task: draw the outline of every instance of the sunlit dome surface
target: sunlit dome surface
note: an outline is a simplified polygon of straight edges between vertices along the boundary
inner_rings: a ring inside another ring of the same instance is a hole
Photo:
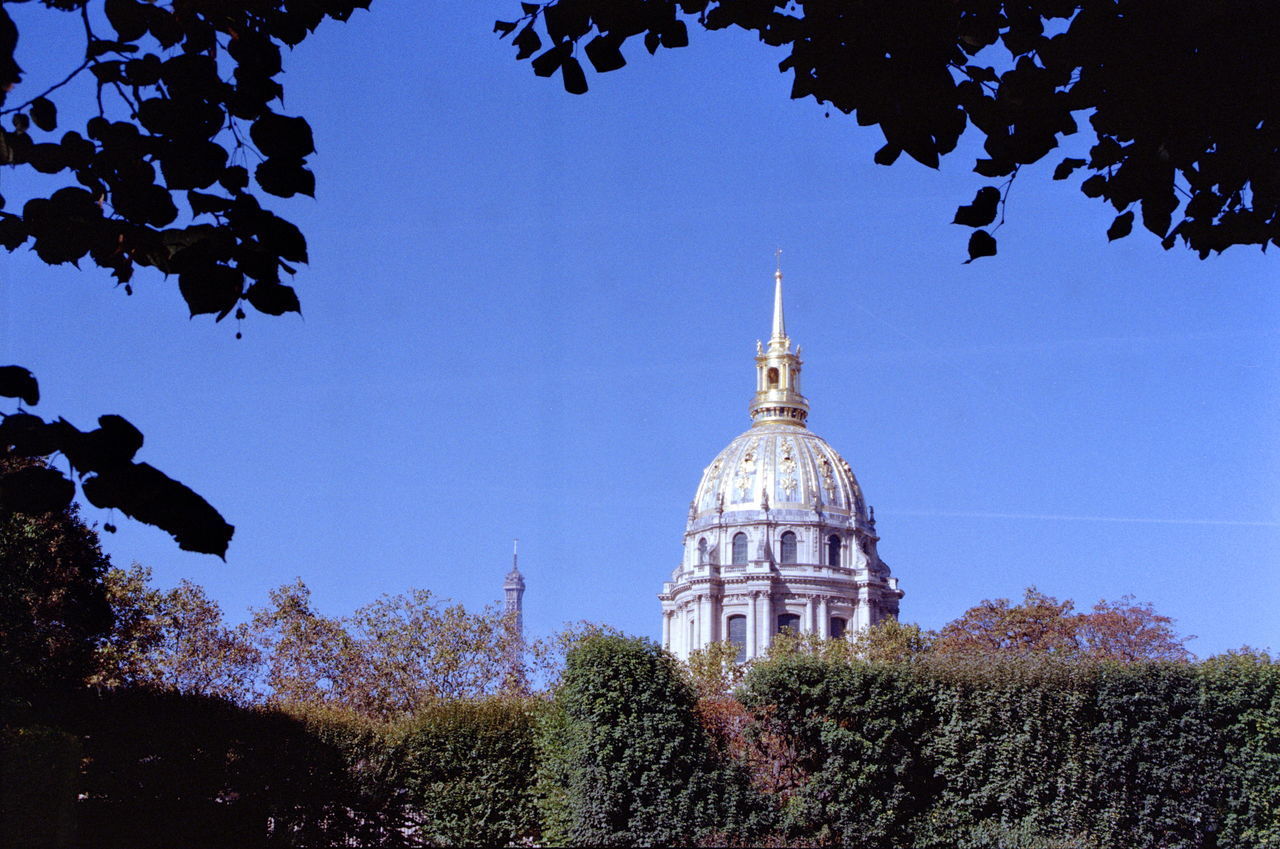
[[[805,428],[783,423],[761,423],[754,426],[730,442],[704,471],[694,499],[694,521],[717,513],[764,509],[766,504],[772,510],[794,510],[828,514],[829,519],[845,514],[853,525],[866,518],[865,505],[860,487],[849,465],[825,440]]]

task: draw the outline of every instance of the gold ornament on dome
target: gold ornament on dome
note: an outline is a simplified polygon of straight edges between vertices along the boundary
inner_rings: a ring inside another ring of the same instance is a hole
[[[755,472],[755,465],[758,440],[753,439],[748,445],[738,465],[738,472],[735,482],[735,488],[738,494],[738,500],[744,499],[750,490]]]
[[[794,445],[790,439],[784,438],[781,442],[782,459],[779,463],[779,471],[781,475],[779,485],[789,498],[793,497],[798,485],[795,475],[796,463],[794,456]]]
[[[835,490],[835,485],[832,466],[828,457],[820,454],[819,459],[823,481],[825,486],[828,491],[834,494]]]

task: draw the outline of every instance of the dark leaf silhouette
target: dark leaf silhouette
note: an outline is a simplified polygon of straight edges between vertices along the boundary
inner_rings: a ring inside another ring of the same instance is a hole
[[[1134,218],[1134,214],[1131,210],[1117,216],[1106,232],[1109,241],[1113,241],[1117,239],[1122,238],[1130,234]]]
[[[268,157],[278,157],[282,159],[303,159],[315,150],[311,128],[305,119],[300,117],[289,117],[267,112],[253,123],[251,130],[251,137],[261,152]]]
[[[588,90],[584,72],[578,60],[570,56],[565,59],[561,66],[561,71],[565,90],[573,94],[585,94]]]
[[[0,511],[37,514],[63,510],[69,506],[74,495],[74,484],[58,470],[44,466],[29,466],[0,475]]]
[[[280,197],[291,197],[298,193],[314,197],[315,183],[314,174],[305,168],[301,159],[269,158],[260,163],[255,170],[255,178],[264,191]]]
[[[304,160],[316,150],[311,128],[304,117],[280,115],[271,105],[283,103],[282,48],[297,46],[326,19],[345,21],[369,0],[325,0],[321,4],[276,0],[228,0],[214,4],[156,3],[145,0],[107,0],[91,7],[83,0],[50,0],[36,13],[52,37],[82,41],[84,64],[67,68],[66,80],[45,90],[16,88],[24,75],[14,59],[20,32],[0,3],[0,104],[20,96],[9,120],[12,131],[0,129],[0,163],[64,178],[49,195],[41,194],[50,181],[27,181],[35,188],[0,213],[0,245],[11,252],[26,243],[45,264],[94,262],[128,293],[138,268],[151,268],[174,280],[191,314],[225,318],[247,299],[263,315],[301,311],[296,291],[279,283],[280,270],[308,260],[307,241],[296,226],[261,206],[257,195],[315,195],[315,178]],[[170,531],[185,549],[224,554],[232,528],[196,493],[133,457],[143,442],[141,433],[122,417],[102,416],[97,429],[83,433],[64,420],[50,421],[24,413],[0,413],[0,447],[26,458],[64,454],[83,481],[86,498]],[[57,107],[77,76],[98,90],[97,107],[60,137],[48,136],[69,119]],[[33,503],[65,505],[71,482],[57,483],[58,472],[43,470],[23,471]],[[34,378],[19,365],[0,369],[0,393],[32,405],[40,398]],[[265,157],[252,176],[241,162],[252,161],[249,142]],[[528,27],[516,41],[524,47],[540,40]],[[513,24],[494,28],[504,35],[516,29]],[[556,56],[571,55],[567,43]]]
[[[528,58],[538,51],[542,45],[541,39],[531,25],[527,26],[513,39],[513,44],[518,48],[517,59],[523,59]]]
[[[204,314],[225,314],[235,307],[242,295],[244,274],[238,269],[222,265],[212,264],[179,274],[179,286],[181,294],[188,305],[192,316]]]
[[[276,283],[269,283],[259,282],[252,285],[246,293],[247,298],[252,306],[259,311],[274,316],[282,315],[287,312],[300,312],[300,304],[295,292],[292,287]]]
[[[22,367],[14,365],[0,367],[0,395],[21,399],[25,403],[33,406],[38,404],[39,398],[38,382],[30,371]]]
[[[1233,245],[1280,245],[1280,184],[1275,176],[1280,154],[1280,104],[1272,89],[1280,74],[1280,16],[1248,13],[1230,4],[1083,3],[1058,0],[956,0],[944,3],[688,2],[665,0],[621,4],[614,0],[553,0],[522,4],[524,28],[517,40],[517,59],[531,59],[536,74],[551,77],[582,43],[596,73],[620,69],[625,41],[637,37],[648,52],[686,45],[691,24],[709,31],[744,29],[781,52],[780,71],[792,75],[791,95],[854,117],[860,126],[878,126],[887,143],[874,154],[875,163],[892,164],[901,152],[934,169],[969,128],[981,139],[984,155],[976,160],[973,171],[989,179],[1012,176],[1021,165],[1040,162],[1068,138],[1084,130],[1089,157],[1065,157],[1050,172],[1055,181],[1086,170],[1081,191],[1122,211],[1140,201],[1144,225],[1168,247],[1179,241],[1203,258]],[[982,227],[990,206],[970,204],[957,222]],[[581,94],[589,80],[578,81],[576,68],[565,72],[566,89]],[[554,45],[541,53],[540,25]],[[979,236],[979,251],[991,247]]]
[[[996,239],[984,230],[976,230],[971,234],[968,244],[969,259],[965,261],[965,265],[979,258],[991,256],[995,256],[997,252]]]
[[[159,527],[171,534],[183,550],[213,554],[223,557],[234,530],[201,496],[148,464],[131,463],[106,469],[85,480],[82,485],[85,496],[95,507],[116,509],[136,520]]]
[[[1065,158],[1055,169],[1052,176],[1053,180],[1063,180],[1069,177],[1076,169],[1085,165],[1085,160],[1077,158]]]
[[[989,186],[980,188],[971,204],[958,207],[953,223],[971,227],[984,227],[993,222],[997,213],[997,207],[1000,200],[1000,191],[994,187]]]
[[[50,132],[57,128],[57,112],[54,103],[42,96],[35,99],[30,106],[30,119],[39,129]]]
[[[888,166],[893,164],[898,158],[902,152],[901,148],[895,146],[891,144],[886,144],[878,150],[874,156],[874,162],[879,165]]]
[[[619,48],[621,43],[620,39],[609,36],[598,36],[586,45],[585,50],[588,59],[596,71],[602,73],[615,70],[625,66],[626,62]]]

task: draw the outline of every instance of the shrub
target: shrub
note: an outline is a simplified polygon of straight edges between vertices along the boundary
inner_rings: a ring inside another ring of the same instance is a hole
[[[539,724],[539,805],[543,815],[544,839],[551,845],[667,845],[693,843],[714,833],[749,833],[756,827],[750,811],[760,807],[752,797],[743,774],[735,766],[715,763],[707,736],[696,717],[694,692],[673,657],[650,641],[595,634],[582,640],[568,653],[565,673],[552,705]]]
[[[533,732],[536,715],[546,704],[530,699],[492,698],[430,704],[396,729],[393,747],[399,751],[403,765],[399,772],[407,806],[418,837],[429,845],[498,846],[537,838],[539,830],[538,813],[533,794],[536,766]]]
[[[900,845],[916,820],[923,815],[934,792],[933,769],[920,742],[934,722],[929,692],[905,665],[838,661],[800,653],[780,656],[757,664],[748,675],[741,693],[744,703],[762,718],[761,732],[789,737],[793,742],[795,763],[785,766],[800,776],[793,791],[784,796],[781,826],[787,836],[846,846],[875,847]]]
[[[1222,759],[1226,766],[1217,845],[1226,849],[1280,849],[1280,666],[1264,653],[1247,651],[1211,658],[1200,666],[1207,719],[1217,731],[1223,746]]]
[[[943,847],[1039,847],[1092,845],[1087,835],[1094,819],[1089,806],[1090,776],[1093,769],[1090,732],[1093,725],[1097,665],[1044,658],[975,660],[945,659],[929,663],[927,674],[933,692],[937,723],[920,742],[936,766],[940,788],[919,836],[920,845]]]
[[[75,830],[75,808],[78,766],[80,758],[80,742],[76,737],[58,729],[37,725],[0,729],[0,845],[35,848],[68,846]]]

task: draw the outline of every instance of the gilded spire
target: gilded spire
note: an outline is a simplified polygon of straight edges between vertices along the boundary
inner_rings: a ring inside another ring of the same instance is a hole
[[[781,248],[775,252],[776,261],[774,299],[771,336],[766,349],[757,344],[757,389],[750,408],[751,416],[756,424],[790,424],[803,427],[808,414],[808,402],[800,392],[801,362],[798,349],[792,353],[790,340],[786,333],[784,314],[780,262]]]
[[[782,275],[780,264],[781,248],[775,251],[776,264],[775,277],[775,286],[772,329],[770,344],[771,349],[775,341],[786,340],[782,290]]]

